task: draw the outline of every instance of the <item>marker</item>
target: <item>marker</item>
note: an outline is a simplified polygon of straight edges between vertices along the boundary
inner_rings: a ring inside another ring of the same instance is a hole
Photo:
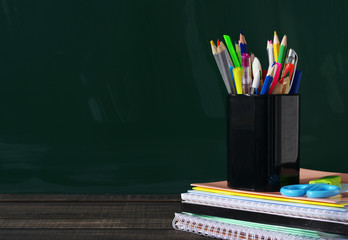
[[[243,93],[246,94],[250,94],[252,79],[251,81],[250,70],[250,56],[248,53],[244,53],[243,55],[242,53],[242,62],[243,72],[242,85]]]
[[[227,47],[232,58],[233,63],[233,67],[241,67],[241,66],[236,53],[230,38],[228,35],[223,35],[224,38],[227,45]]]
[[[274,31],[273,45],[274,53],[274,58],[275,62],[278,62],[279,51],[280,47],[279,43],[279,39],[277,35],[276,31]]]
[[[238,94],[243,94],[242,85],[242,81],[243,69],[241,68],[233,68],[233,73],[236,87],[237,93]]]
[[[265,77],[264,83],[261,90],[260,95],[264,95],[268,93],[269,86],[273,79],[273,75],[275,67],[275,64],[273,64],[273,66],[268,70],[266,78]]]

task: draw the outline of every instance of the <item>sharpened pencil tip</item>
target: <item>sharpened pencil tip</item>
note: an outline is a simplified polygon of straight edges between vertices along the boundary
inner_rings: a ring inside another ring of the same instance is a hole
[[[215,46],[215,42],[214,44],[213,40],[211,40],[210,43],[212,46]]]
[[[276,31],[274,31],[274,36],[277,35]]]
[[[217,46],[220,46],[220,41],[221,40],[217,39]]]

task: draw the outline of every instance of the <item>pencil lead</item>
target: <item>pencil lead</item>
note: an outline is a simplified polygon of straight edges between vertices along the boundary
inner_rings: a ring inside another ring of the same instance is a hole
[[[215,44],[213,40],[211,40],[210,43],[212,46],[215,46]]]
[[[217,46],[220,46],[220,41],[221,40],[217,39]]]

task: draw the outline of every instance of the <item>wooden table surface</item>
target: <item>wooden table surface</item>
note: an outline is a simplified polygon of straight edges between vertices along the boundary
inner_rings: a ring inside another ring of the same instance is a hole
[[[134,240],[141,239],[153,239],[170,240],[174,239],[191,240],[203,240],[208,238],[184,232],[174,230],[171,225],[172,220],[174,216],[174,212],[180,212],[181,208],[180,204],[181,200],[179,195],[80,195],[46,194],[0,194],[0,240],[13,239],[17,240],[26,239],[33,239],[37,240],[44,239],[50,240],[75,239],[93,240],[104,239],[130,239]]]

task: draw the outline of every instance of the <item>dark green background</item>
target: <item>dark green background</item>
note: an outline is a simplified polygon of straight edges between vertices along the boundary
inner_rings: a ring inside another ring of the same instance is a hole
[[[348,172],[347,151],[348,90],[347,84],[348,1],[247,1],[244,5],[239,1],[180,1],[176,0],[74,1],[19,1],[1,0],[0,8],[0,193],[33,192],[78,193],[178,193],[187,190],[190,183],[225,179],[226,138],[225,133],[225,102],[226,92],[210,49],[209,41],[228,33],[234,41],[238,39],[240,29],[244,30],[249,49],[261,60],[263,68],[267,68],[266,41],[273,38],[273,31],[277,30],[280,38],[287,33],[289,46],[299,53],[298,69],[303,70],[301,86],[301,167],[323,170]]]

